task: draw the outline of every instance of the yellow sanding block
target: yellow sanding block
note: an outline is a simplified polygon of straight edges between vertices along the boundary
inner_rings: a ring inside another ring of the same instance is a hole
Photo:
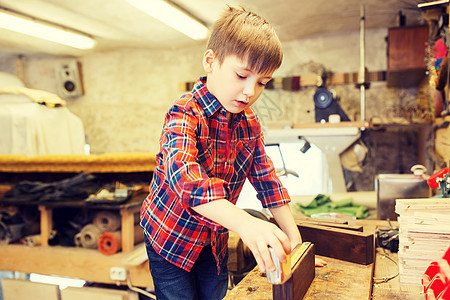
[[[298,245],[292,250],[291,254],[287,255],[287,260],[285,263],[281,263],[278,257],[275,253],[273,249],[269,247],[270,254],[274,264],[275,264],[276,270],[272,272],[266,269],[267,278],[270,284],[281,284],[285,282],[290,278],[291,274],[291,270],[303,255],[310,246],[312,244],[309,242],[305,242]]]

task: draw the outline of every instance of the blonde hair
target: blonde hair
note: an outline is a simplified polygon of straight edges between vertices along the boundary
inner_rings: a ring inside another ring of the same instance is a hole
[[[248,11],[241,7],[237,8],[229,7],[222,16],[221,18],[216,21],[213,27],[211,35],[206,48],[213,50],[220,63],[224,61],[225,57],[229,55],[235,55],[239,57],[247,58],[250,69],[259,73],[272,72],[279,68],[282,62],[283,56],[281,43],[272,26],[264,19],[255,13]]]

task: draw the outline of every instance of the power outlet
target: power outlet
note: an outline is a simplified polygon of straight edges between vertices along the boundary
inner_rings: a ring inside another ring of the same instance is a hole
[[[126,270],[125,268],[119,267],[111,267],[110,272],[110,276],[111,280],[118,281],[125,281],[127,277]]]

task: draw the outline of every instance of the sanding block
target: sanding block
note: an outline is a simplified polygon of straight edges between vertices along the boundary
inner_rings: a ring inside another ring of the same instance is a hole
[[[291,270],[309,248],[312,244],[309,242],[305,242],[297,245],[291,252],[292,253],[286,256],[287,260],[285,263],[281,263],[278,257],[275,253],[273,249],[269,247],[269,249],[273,263],[274,263],[276,268],[273,272],[266,269],[266,275],[269,283],[274,284],[282,284],[288,280],[291,276]]]

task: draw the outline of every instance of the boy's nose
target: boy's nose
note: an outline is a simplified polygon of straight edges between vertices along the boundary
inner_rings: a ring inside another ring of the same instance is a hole
[[[255,92],[255,89],[254,84],[246,84],[244,88],[243,93],[245,95],[249,98],[253,96]]]

